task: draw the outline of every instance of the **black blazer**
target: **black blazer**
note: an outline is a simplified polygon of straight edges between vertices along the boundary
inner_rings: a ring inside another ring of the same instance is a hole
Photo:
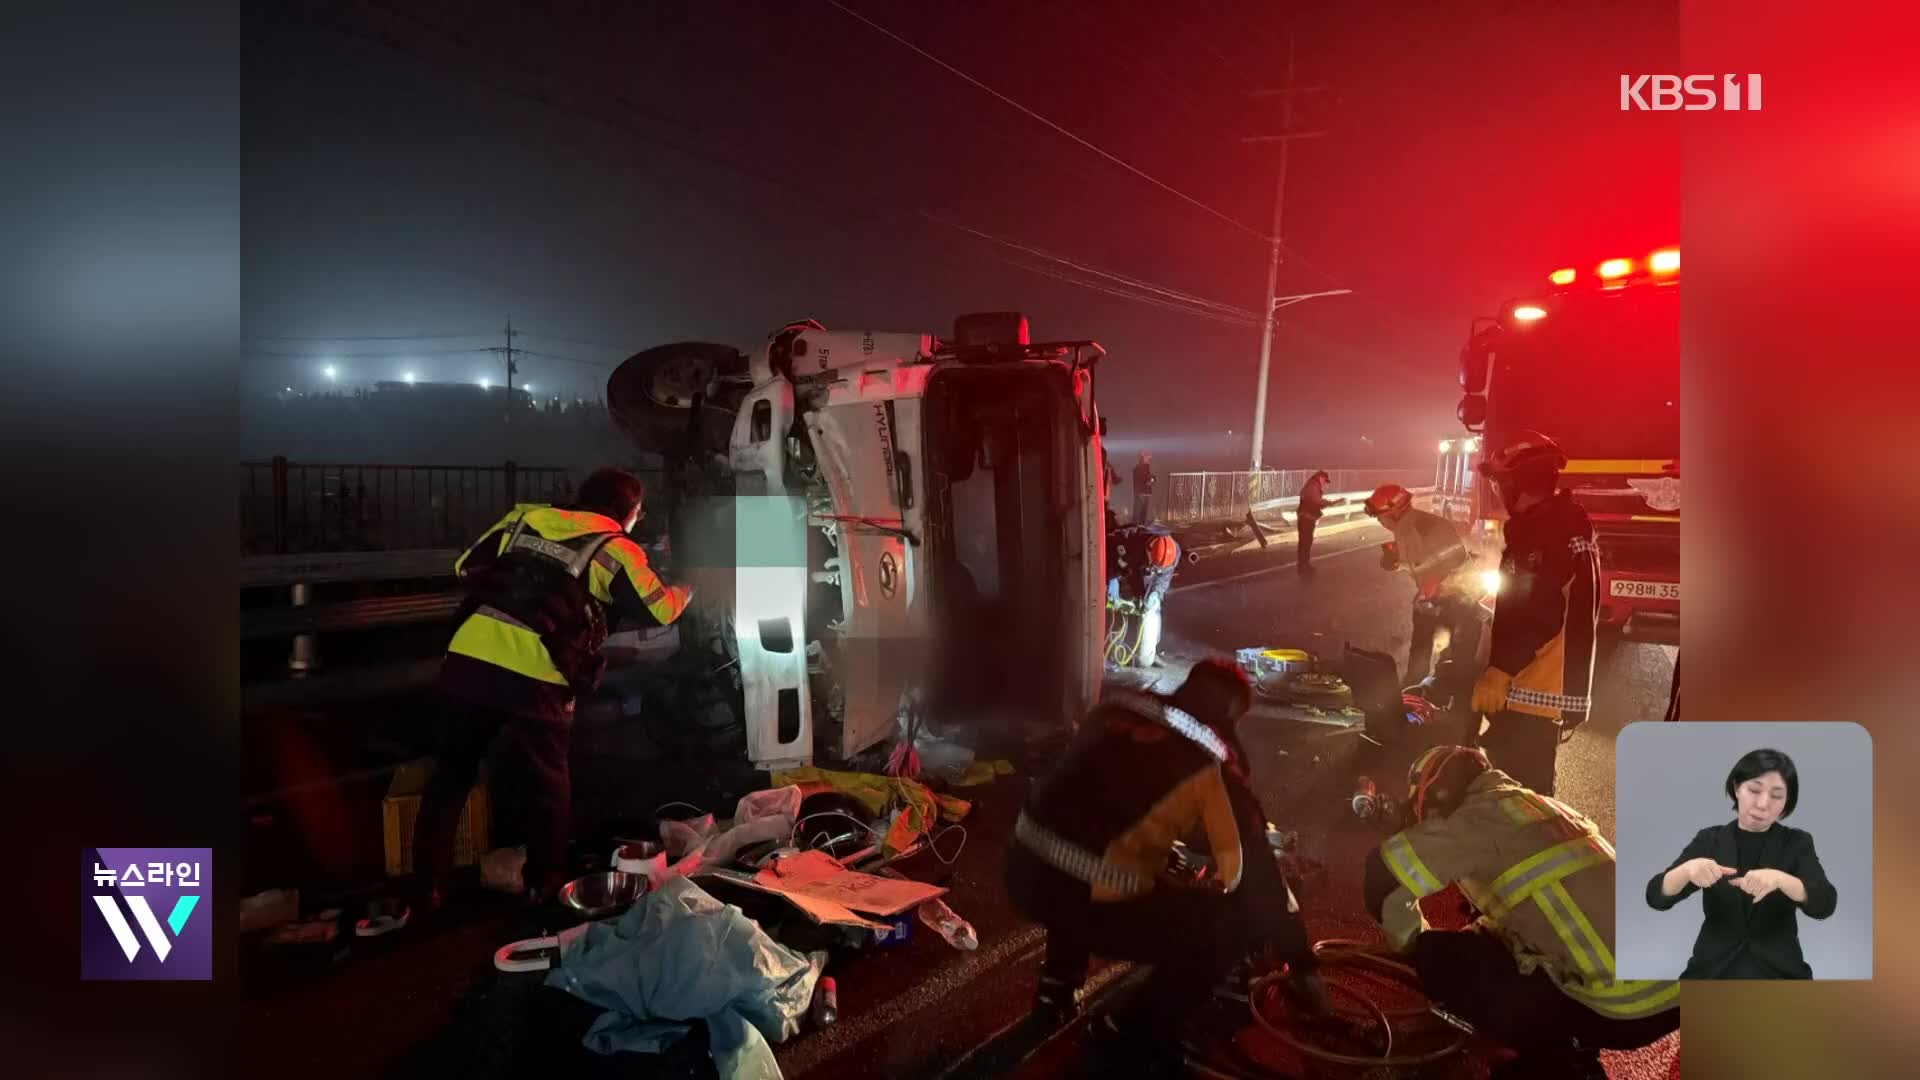
[[[1705,919],[1682,979],[1717,979],[1744,947],[1787,978],[1813,978],[1813,973],[1802,954],[1798,938],[1796,913],[1801,910],[1810,917],[1823,920],[1834,913],[1838,896],[1818,860],[1810,833],[1775,823],[1763,839],[1758,868],[1777,869],[1799,878],[1805,886],[1807,901],[1798,904],[1778,890],[1756,904],[1749,895],[1724,881],[1704,889],[1703,904]],[[1651,908],[1662,911],[1672,908],[1700,889],[1689,881],[1677,895],[1663,896],[1661,888],[1666,871],[1696,857],[1710,857],[1726,866],[1737,866],[1736,822],[1701,830],[1667,869],[1655,874],[1647,884],[1646,897]]]

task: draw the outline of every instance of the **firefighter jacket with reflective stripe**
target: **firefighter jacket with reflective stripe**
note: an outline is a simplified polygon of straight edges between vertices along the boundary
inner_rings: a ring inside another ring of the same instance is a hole
[[[1490,664],[1513,676],[1507,709],[1578,725],[1588,714],[1600,607],[1598,547],[1589,517],[1566,492],[1562,492],[1506,522],[1501,584],[1491,631]]]
[[[1413,577],[1420,599],[1431,599],[1444,593],[1451,596],[1472,599],[1469,568],[1470,554],[1458,529],[1450,522],[1432,513],[1417,509],[1409,509],[1387,526],[1395,538],[1400,564]]]
[[[591,599],[645,625],[668,625],[680,617],[690,597],[686,586],[666,586],[650,567],[643,550],[623,533],[618,522],[597,513],[520,503],[456,560],[455,573],[465,580],[496,563],[511,547],[528,548],[560,564],[585,560],[585,565],[573,566]],[[441,688],[451,696],[512,713],[550,717],[570,710],[573,691],[539,633],[525,615],[482,604],[456,629],[442,673]]]
[[[1127,901],[1155,888],[1155,879],[1167,868],[1173,842],[1201,832],[1212,855],[1220,883],[1230,892],[1239,886],[1242,868],[1240,834],[1222,770],[1230,751],[1209,727],[1155,695],[1112,694],[1092,711],[1061,765],[1035,789],[1016,829],[1016,841],[1067,879],[1087,885],[1093,902]]]
[[[1366,898],[1396,946],[1405,950],[1426,926],[1417,901],[1455,884],[1481,914],[1481,926],[1508,946],[1522,972],[1544,971],[1564,993],[1605,1017],[1630,1020],[1676,1006],[1679,985],[1672,981],[1621,981],[1615,975],[1615,854],[1594,823],[1563,803],[1528,790],[1499,770],[1490,770],[1474,781],[1460,807],[1448,816],[1434,815],[1388,838],[1373,855]]]

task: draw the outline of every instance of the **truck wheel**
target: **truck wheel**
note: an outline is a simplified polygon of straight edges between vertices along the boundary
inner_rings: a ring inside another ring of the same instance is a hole
[[[700,418],[701,451],[723,454],[728,450],[734,413],[745,395],[744,377],[751,371],[747,355],[729,346],[700,342],[680,342],[644,350],[627,359],[610,375],[607,386],[608,409],[617,425],[642,448],[656,452],[668,452],[682,445],[693,419],[690,412],[698,396],[707,415]]]

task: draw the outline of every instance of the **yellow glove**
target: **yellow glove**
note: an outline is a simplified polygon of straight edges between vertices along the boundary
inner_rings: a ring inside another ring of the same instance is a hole
[[[1499,668],[1489,665],[1477,679],[1472,692],[1472,710],[1478,714],[1492,714],[1505,710],[1513,677]]]

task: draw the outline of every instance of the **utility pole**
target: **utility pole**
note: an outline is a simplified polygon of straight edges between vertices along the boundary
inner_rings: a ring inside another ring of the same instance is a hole
[[[1255,97],[1281,96],[1283,100],[1281,134],[1247,137],[1241,141],[1251,143],[1279,142],[1280,152],[1274,196],[1269,264],[1256,394],[1250,472],[1261,470],[1271,356],[1278,300],[1276,293],[1283,244],[1282,233],[1285,188],[1290,142],[1297,138],[1313,138],[1325,135],[1323,131],[1293,132],[1294,94],[1325,90],[1321,86],[1295,87],[1295,38],[1290,30],[1288,37],[1286,86],[1279,90],[1260,90],[1252,92]]]
[[[521,333],[514,330],[509,315],[504,332],[506,344],[502,347],[492,347],[488,351],[502,355],[505,361],[507,398],[506,419],[510,423],[514,377],[517,373],[517,364],[514,359],[515,352],[521,351],[514,348],[513,340]]]

